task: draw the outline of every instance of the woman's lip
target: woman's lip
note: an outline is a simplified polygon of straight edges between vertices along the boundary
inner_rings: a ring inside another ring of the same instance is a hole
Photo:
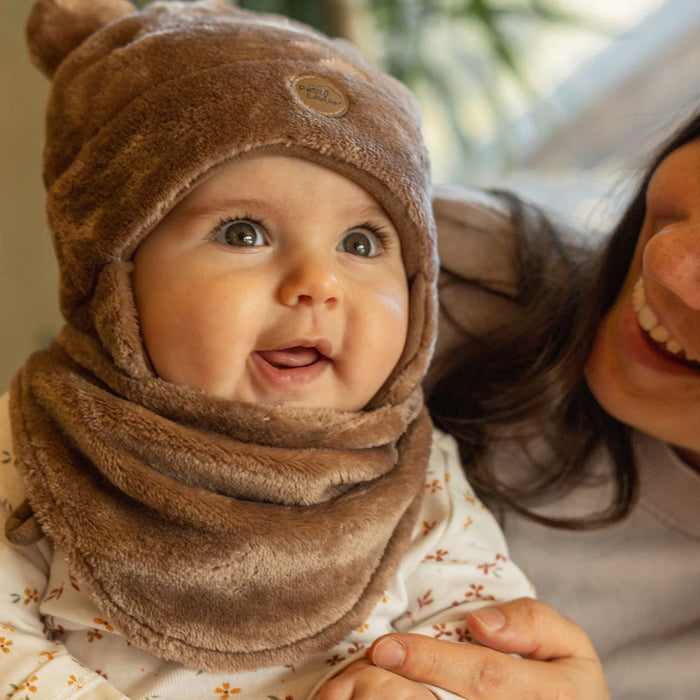
[[[620,320],[620,333],[625,352],[630,359],[652,369],[668,373],[679,374],[698,373],[697,369],[680,360],[675,359],[667,353],[661,350],[655,342],[650,339],[640,326],[637,315],[630,297],[623,307]]]
[[[285,389],[298,388],[310,384],[320,377],[332,361],[326,357],[322,356],[311,364],[305,366],[280,368],[268,363],[257,351],[250,354],[250,361],[256,372],[266,385],[279,389]]]
[[[648,303],[643,277],[640,276],[634,286],[632,293],[632,304],[638,318],[638,322],[648,339],[656,345],[662,353],[667,355],[672,359],[682,362],[686,362],[691,366],[698,366],[698,360],[697,353],[689,349],[688,345],[682,344],[663,322],[655,309]]]

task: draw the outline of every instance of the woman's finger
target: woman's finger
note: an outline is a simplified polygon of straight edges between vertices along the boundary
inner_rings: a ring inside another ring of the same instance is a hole
[[[512,601],[475,610],[469,613],[466,620],[467,627],[475,639],[486,646],[504,652],[517,654],[535,659],[546,660],[576,656],[598,658],[589,638],[580,626],[543,602],[529,598],[521,598]]]
[[[544,696],[530,692],[535,688],[532,677],[525,668],[519,668],[517,663],[524,661],[481,647],[439,640],[421,635],[398,634],[378,639],[370,652],[373,663],[410,679],[442,688],[470,700],[481,700],[487,698],[539,698]],[[397,654],[394,659],[387,658],[392,654]]]
[[[375,664],[410,679],[440,687],[471,700],[485,700],[491,698],[517,698],[521,700],[537,700],[554,697],[566,697],[596,700],[609,698],[599,661],[588,638],[581,629],[548,606],[529,599],[522,599],[486,609],[469,614],[468,626],[476,637],[493,648],[454,643],[414,634],[394,634],[379,638],[370,649],[369,658]],[[533,658],[515,658],[513,652]]]

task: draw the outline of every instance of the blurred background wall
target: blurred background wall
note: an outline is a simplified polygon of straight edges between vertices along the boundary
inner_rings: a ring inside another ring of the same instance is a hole
[[[0,392],[4,392],[14,371],[31,351],[43,345],[59,326],[56,296],[57,274],[45,221],[44,200],[41,171],[41,155],[43,136],[43,111],[49,87],[48,81],[32,66],[26,57],[23,26],[31,3],[26,0],[0,0]]]
[[[288,14],[355,43],[371,60],[409,84],[420,100],[436,180],[485,186],[510,187],[594,232],[607,231],[630,191],[624,186],[671,124],[700,105],[700,2],[696,0],[359,0],[239,0],[242,6]],[[12,374],[32,350],[44,346],[61,325],[56,300],[57,274],[45,220],[41,168],[43,114],[49,83],[27,60],[22,30],[33,0],[0,0],[0,392],[7,390]]]

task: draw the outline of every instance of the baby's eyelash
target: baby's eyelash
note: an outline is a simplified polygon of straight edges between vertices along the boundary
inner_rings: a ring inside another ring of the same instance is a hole
[[[263,228],[265,228],[263,223],[259,217],[255,217],[244,213],[240,215],[229,215],[221,216],[209,235],[210,238],[213,238],[225,228],[234,222],[243,220],[258,224]]]
[[[391,229],[386,225],[382,223],[376,223],[369,221],[367,221],[354,228],[363,228],[368,230],[377,237],[378,240],[384,250],[389,250],[394,243],[395,245],[396,238]]]

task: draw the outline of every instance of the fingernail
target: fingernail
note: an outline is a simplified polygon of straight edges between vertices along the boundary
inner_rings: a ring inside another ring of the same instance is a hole
[[[491,631],[495,631],[504,627],[506,623],[506,619],[502,612],[498,608],[490,607],[485,607],[472,612],[471,615],[479,621],[486,628]]]
[[[371,658],[373,664],[384,669],[391,669],[400,665],[403,661],[405,657],[405,649],[402,644],[391,638],[386,638],[378,642],[372,649]]]

